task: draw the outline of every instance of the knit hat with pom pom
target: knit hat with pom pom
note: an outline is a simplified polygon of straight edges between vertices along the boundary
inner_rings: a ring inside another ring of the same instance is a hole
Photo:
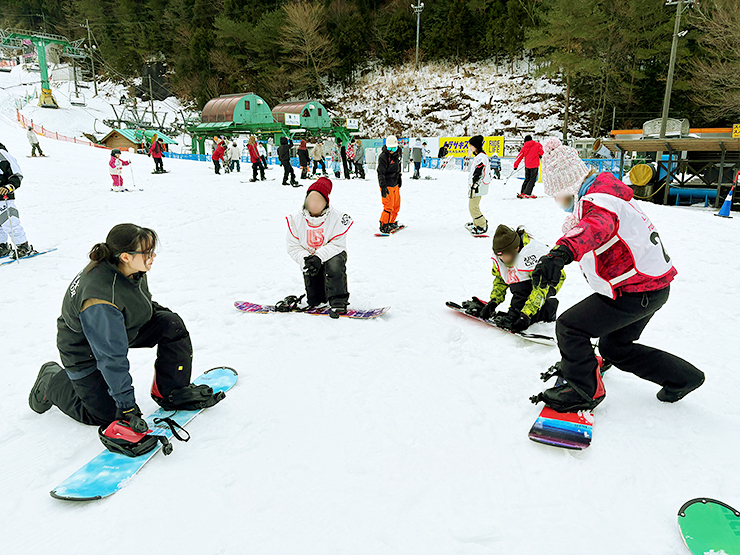
[[[576,195],[580,187],[590,170],[581,159],[574,148],[563,145],[558,138],[548,138],[542,144],[544,153],[542,160],[542,179],[546,194],[552,196],[568,194]]]

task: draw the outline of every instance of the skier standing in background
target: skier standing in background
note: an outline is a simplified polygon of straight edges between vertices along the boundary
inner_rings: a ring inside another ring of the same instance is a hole
[[[155,164],[155,168],[154,173],[165,173],[163,162],[163,140],[160,138],[153,141],[150,147],[148,155],[153,158]]]
[[[267,156],[267,152],[262,142],[258,142],[257,144],[258,152],[262,160],[263,165],[264,169],[268,169]]]
[[[314,146],[311,153],[311,157],[313,161],[313,174],[316,175],[319,166],[321,167],[323,176],[326,176],[327,174],[326,166],[324,158],[323,144],[323,140],[319,139],[317,143]]]
[[[296,179],[294,171],[291,162],[291,145],[290,145],[287,137],[280,137],[280,147],[278,147],[278,158],[284,170],[284,175],[282,185],[291,185],[294,187],[300,187],[300,185]],[[291,182],[287,182],[289,178]]]
[[[524,159],[525,169],[525,178],[522,185],[521,192],[516,196],[519,198],[536,198],[532,193],[537,180],[540,163],[543,153],[542,145],[538,142],[533,140],[531,135],[526,135],[524,139],[524,143],[514,163],[514,171],[518,170],[519,165]]]
[[[411,153],[412,160],[414,164],[414,173],[411,179],[420,179],[420,169],[422,161],[423,153],[423,147],[420,139],[417,138]]]
[[[221,164],[224,160],[225,148],[224,150],[223,142],[219,142],[216,147],[211,157],[214,164],[215,175],[220,175],[220,170]]]
[[[230,150],[230,170],[233,171],[235,167],[238,174],[240,172],[241,150],[238,146],[237,142],[235,140],[229,148]]]
[[[690,363],[669,353],[636,343],[652,317],[668,300],[670,285],[677,273],[654,226],[635,201],[632,189],[609,172],[599,173],[585,165],[575,149],[564,145],[555,137],[544,142],[543,175],[545,190],[569,215],[563,227],[564,234],[549,253],[540,259],[532,274],[532,282],[535,287],[557,286],[564,266],[576,260],[590,285],[596,292],[561,314],[556,323],[557,342],[561,353],[559,372],[566,383],[549,389],[532,398],[533,402],[543,401],[556,411],[567,412],[593,409],[604,399],[606,394],[591,339],[599,337],[599,351],[604,360],[616,367],[662,387],[656,396],[662,402],[677,402],[704,382],[704,374]]]
[[[256,137],[253,135],[249,137],[248,146],[248,152],[252,166],[253,177],[249,180],[256,183],[258,171],[260,174],[262,182],[266,179],[265,175],[265,171],[262,160],[257,145]]]
[[[480,209],[481,196],[487,195],[491,181],[490,163],[487,156],[483,149],[484,137],[479,134],[470,138],[468,143],[474,157],[470,165],[468,180],[469,211],[473,221],[467,224],[466,227],[473,235],[478,235],[486,233],[488,229],[488,223]]]
[[[365,164],[365,148],[362,143],[362,142],[359,138],[355,140],[355,156],[354,160],[355,164],[355,172],[357,176],[361,179],[365,179],[364,162]]]
[[[400,163],[400,154],[398,148],[398,140],[393,134],[386,138],[386,143],[383,147],[377,163],[377,172],[383,206],[383,211],[380,218],[380,233],[390,233],[399,227],[396,221],[401,202],[400,189],[402,183]]]
[[[33,246],[29,245],[25,231],[19,219],[19,213],[15,204],[15,191],[20,187],[23,176],[16,158],[9,153],[4,145],[0,143],[0,257],[4,257],[9,255],[13,258],[21,258],[35,253]],[[8,242],[11,237],[15,248]]]
[[[32,148],[31,154],[32,158],[36,156],[36,151],[37,149],[40,156],[45,156],[42,151],[40,147],[39,139],[32,126],[29,126],[26,134],[29,142]]]
[[[109,161],[109,172],[113,182],[112,191],[117,192],[124,191],[122,173],[122,167],[127,166],[132,162],[120,159],[121,153],[120,149],[115,148],[111,150],[111,157]]]
[[[301,140],[300,144],[297,150],[299,161],[299,165],[301,168],[301,179],[307,179],[308,177],[309,156],[307,146],[306,140]]]

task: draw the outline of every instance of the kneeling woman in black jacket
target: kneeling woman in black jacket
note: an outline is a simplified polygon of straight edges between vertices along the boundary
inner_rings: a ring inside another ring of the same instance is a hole
[[[126,421],[135,431],[146,430],[146,424],[136,403],[127,355],[129,348],[158,347],[151,396],[158,404],[169,410],[209,407],[218,400],[209,387],[191,385],[192,347],[188,331],[178,315],[152,301],[146,277],[156,255],[157,235],[153,230],[130,224],[119,224],[110,231],[105,242],[96,244],[89,253],[90,263],[74,279],[65,294],[61,314],[57,322],[57,345],[64,369],[55,362],[43,364],[29,398],[29,406],[38,413],[43,413],[53,405],[72,418],[84,424],[104,426],[116,420]]]

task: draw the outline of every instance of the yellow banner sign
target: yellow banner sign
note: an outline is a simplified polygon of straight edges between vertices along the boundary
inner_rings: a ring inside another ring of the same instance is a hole
[[[469,156],[468,148],[468,141],[471,137],[441,137],[439,140],[439,147],[446,146],[448,150],[448,155],[455,157],[464,157]],[[504,147],[504,136],[490,136],[484,138],[484,150],[487,155],[496,154],[500,157],[503,157]]]
[[[733,124],[733,130],[732,137],[735,138],[740,138],[740,124]]]

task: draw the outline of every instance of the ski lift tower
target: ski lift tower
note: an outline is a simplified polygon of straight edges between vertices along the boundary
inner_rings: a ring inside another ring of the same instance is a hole
[[[82,39],[72,42],[63,36],[17,29],[5,29],[0,31],[0,47],[12,49],[23,49],[23,40],[30,40],[36,49],[40,68],[41,88],[38,105],[47,108],[59,108],[53,96],[49,82],[46,55],[46,46],[53,44],[59,45],[62,49],[61,56],[83,59],[87,56],[81,47]]]

